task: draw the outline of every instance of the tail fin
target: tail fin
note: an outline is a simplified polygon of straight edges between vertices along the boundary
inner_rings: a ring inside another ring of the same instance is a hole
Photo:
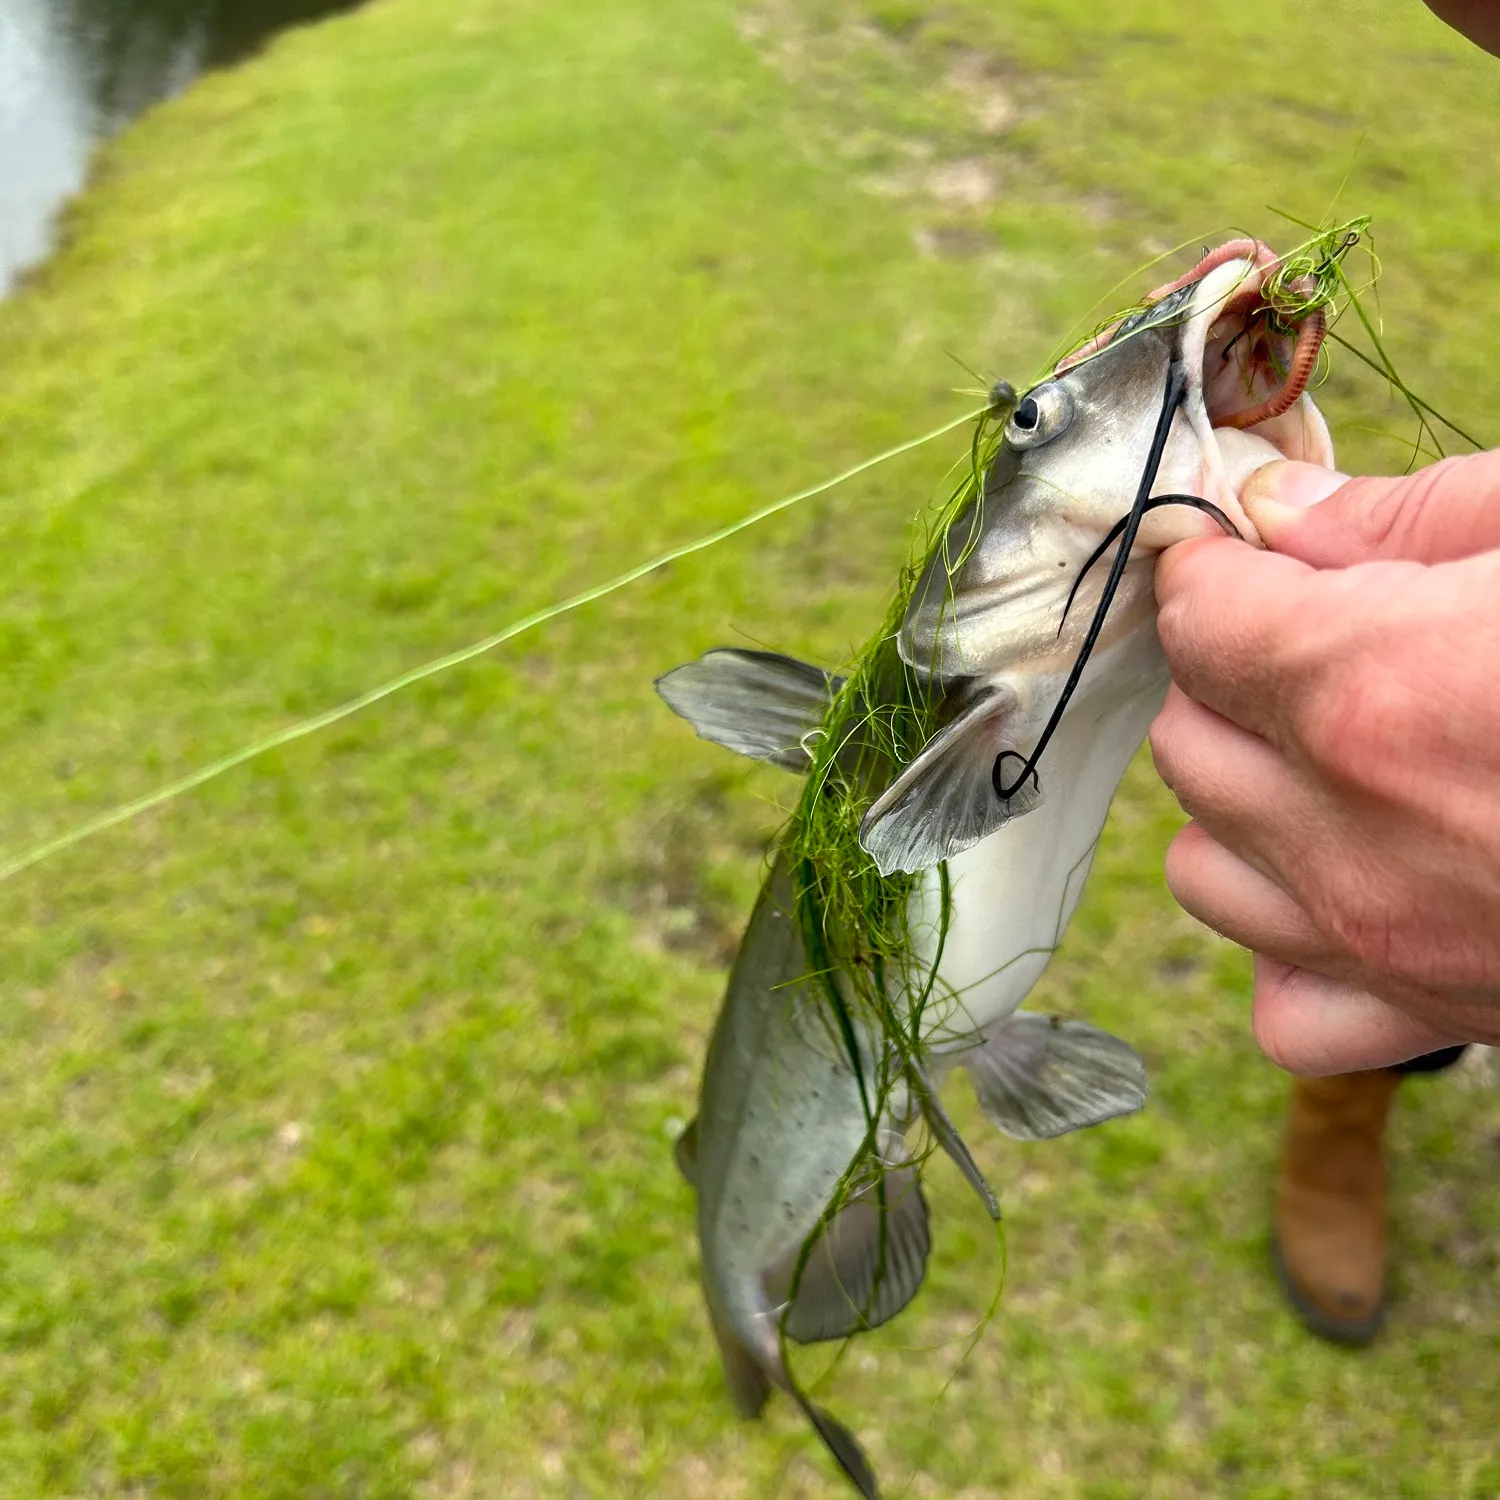
[[[865,1500],[879,1500],[879,1488],[873,1472],[863,1452],[853,1434],[826,1411],[815,1404],[793,1385],[792,1393],[832,1455]]]
[[[835,1460],[865,1500],[879,1500],[879,1488],[869,1463],[853,1434],[801,1391],[785,1362],[775,1329],[769,1319],[763,1320],[754,1338],[759,1350],[740,1338],[710,1302],[711,1320],[720,1346],[728,1388],[740,1413],[746,1417],[760,1416],[773,1382],[787,1391],[797,1402]]]

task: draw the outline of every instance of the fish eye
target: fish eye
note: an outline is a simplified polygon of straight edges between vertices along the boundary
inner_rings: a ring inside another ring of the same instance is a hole
[[[1060,434],[1069,425],[1073,410],[1072,400],[1067,391],[1059,382],[1048,382],[1036,387],[1022,398],[1013,411],[1004,432],[1005,443],[1012,449],[1024,449],[1040,445]]]

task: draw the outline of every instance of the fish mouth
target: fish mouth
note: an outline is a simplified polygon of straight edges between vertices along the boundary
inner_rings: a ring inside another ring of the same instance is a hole
[[[1157,552],[1180,540],[1217,531],[1224,521],[1243,539],[1258,545],[1261,538],[1238,498],[1253,472],[1273,460],[1292,459],[1335,467],[1330,433],[1310,394],[1325,343],[1337,264],[1360,236],[1352,231],[1323,245],[1316,261],[1303,248],[1281,257],[1260,239],[1236,238],[1206,252],[1192,269],[1148,294],[1137,308],[1058,363],[1057,372],[1071,371],[1144,326],[1171,327],[1176,356],[1187,377],[1181,415],[1196,440],[1202,466],[1195,485],[1169,485],[1165,488],[1190,491],[1200,500],[1200,515],[1158,513],[1143,524],[1139,539],[1148,552]]]
[[[1107,348],[1113,341],[1171,301],[1186,302],[1196,310],[1196,293],[1207,284],[1222,289],[1211,317],[1196,331],[1191,316],[1181,350],[1189,367],[1190,394],[1199,393],[1211,428],[1245,430],[1270,422],[1291,410],[1305,393],[1317,367],[1327,331],[1327,317],[1319,297],[1316,276],[1299,272],[1261,239],[1235,238],[1207,252],[1191,270],[1148,293],[1139,311],[1117,321],[1057,364],[1055,374],[1062,374]]]
[[[1232,240],[1204,257],[1188,276],[1203,291],[1231,277],[1219,300],[1184,330],[1183,352],[1193,376],[1189,402],[1198,404],[1210,432],[1255,432],[1278,446],[1277,421],[1309,403],[1302,401],[1317,370],[1329,326],[1316,275],[1299,270],[1259,240]],[[1319,423],[1325,441],[1317,446],[1332,450]]]

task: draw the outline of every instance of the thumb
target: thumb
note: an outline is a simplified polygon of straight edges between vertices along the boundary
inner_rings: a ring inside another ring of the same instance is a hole
[[[1341,567],[1370,560],[1410,560],[1429,564],[1459,559],[1500,546],[1500,452],[1488,452],[1439,461],[1408,476],[1348,478],[1310,464],[1286,462],[1271,463],[1252,475],[1241,498],[1243,506],[1269,548],[1319,568]]]

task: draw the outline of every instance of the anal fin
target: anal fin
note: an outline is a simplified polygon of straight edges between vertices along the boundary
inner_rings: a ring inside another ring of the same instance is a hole
[[[845,1204],[821,1231],[804,1263],[791,1305],[784,1316],[783,1326],[787,1336],[802,1344],[847,1337],[862,1329],[880,1326],[907,1306],[922,1284],[931,1243],[927,1208],[915,1165],[906,1164],[883,1170],[880,1184],[871,1184]],[[792,1267],[787,1267],[786,1282],[790,1285]]]

